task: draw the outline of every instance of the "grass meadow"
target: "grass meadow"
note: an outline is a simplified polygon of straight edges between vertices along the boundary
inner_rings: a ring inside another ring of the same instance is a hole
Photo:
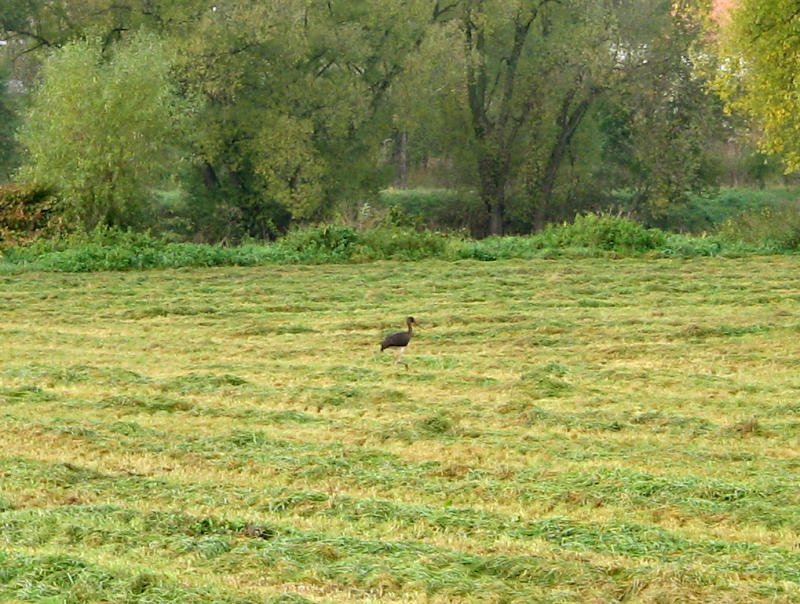
[[[800,258],[791,255],[740,258],[507,260],[196,269],[76,274],[32,272],[0,275],[0,598],[13,602],[756,602],[800,602]],[[407,369],[378,349],[381,336],[401,328],[410,313],[422,324],[406,353]]]

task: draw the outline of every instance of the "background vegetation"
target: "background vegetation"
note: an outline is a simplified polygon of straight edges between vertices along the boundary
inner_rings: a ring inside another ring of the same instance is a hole
[[[790,144],[778,132],[792,132],[790,93],[773,56],[795,43],[790,30],[757,18],[769,3],[745,0],[737,10],[710,12],[708,2],[496,0],[337,2],[142,2],[8,0],[0,17],[0,183],[0,220],[5,242],[107,227],[148,231],[171,240],[213,243],[274,239],[297,225],[335,222],[349,226],[363,218],[363,208],[387,206],[386,188],[443,191],[423,202],[420,192],[388,203],[425,228],[466,230],[472,237],[536,232],[584,213],[620,213],[649,227],[685,231],[711,230],[723,221],[712,212],[706,217],[695,215],[721,186],[741,187],[786,186],[781,157],[793,168]],[[35,223],[26,235],[18,214],[38,216],[45,195],[52,224]],[[782,5],[772,13],[792,24],[791,8]],[[775,122],[761,120],[757,107],[769,107]]]
[[[581,214],[572,223],[552,224],[535,235],[491,237],[478,240],[389,224],[362,230],[334,225],[294,230],[274,243],[251,242],[236,246],[227,246],[171,241],[145,233],[99,228],[89,233],[46,239],[6,248],[0,258],[0,271],[7,273],[34,271],[82,272],[160,268],[224,266],[253,266],[275,264],[326,264],[361,263],[378,260],[396,260],[413,261],[429,259],[452,261],[467,259],[486,261],[509,259],[606,257],[611,259],[623,257],[676,257],[723,256],[728,257],[797,252],[800,247],[800,221],[795,208],[763,208],[726,220],[713,236],[695,236],[671,233],[654,228],[648,229],[629,219],[609,215]]]

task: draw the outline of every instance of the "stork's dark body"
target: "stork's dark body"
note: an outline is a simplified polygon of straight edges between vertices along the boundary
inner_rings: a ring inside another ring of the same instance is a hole
[[[413,317],[408,317],[406,322],[408,327],[407,331],[396,332],[385,337],[381,344],[381,351],[387,348],[396,347],[405,348],[409,343],[412,336],[412,325],[416,323]]]
[[[411,339],[412,335],[410,332],[398,332],[393,334],[392,334],[385,337],[381,344],[381,350],[392,347],[403,347],[407,346]]]

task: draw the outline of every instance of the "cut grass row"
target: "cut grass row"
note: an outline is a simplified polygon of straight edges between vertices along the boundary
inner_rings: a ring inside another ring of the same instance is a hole
[[[800,601],[800,531],[798,365],[800,323],[793,318],[800,288],[798,261],[790,256],[715,260],[616,260],[391,263],[78,275],[34,273],[0,277],[0,416],[0,599],[67,601],[569,601],[613,600]],[[408,371],[377,351],[381,333],[398,328],[410,312],[424,324],[407,352]]]

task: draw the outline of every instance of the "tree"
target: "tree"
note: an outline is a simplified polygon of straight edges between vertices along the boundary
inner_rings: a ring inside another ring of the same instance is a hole
[[[512,2],[489,0],[464,0],[458,4],[457,31],[464,55],[452,64],[462,66],[463,84],[450,92],[460,98],[464,111],[451,111],[452,120],[464,119],[461,125],[449,124],[448,131],[467,131],[469,154],[456,153],[472,164],[475,183],[489,215],[489,233],[502,235],[507,221],[509,195],[525,198],[531,225],[539,230],[552,209],[562,166],[573,150],[573,141],[590,110],[608,90],[620,85],[633,65],[636,56],[629,51],[632,33],[625,22],[628,11],[638,10],[648,16],[667,11],[663,5],[653,9],[651,2],[590,0],[519,0]]]
[[[689,181],[674,178],[679,171],[683,151],[670,154],[676,160],[669,170],[660,170],[659,157],[678,136],[692,152],[684,159],[695,162],[701,118],[693,119],[693,110],[707,118],[701,84],[694,78],[688,52],[699,31],[684,24],[687,8],[648,0],[519,0],[515,2],[465,0],[455,4],[442,23],[450,38],[442,35],[438,58],[428,61],[431,66],[452,65],[450,75],[434,74],[423,80],[426,91],[439,90],[440,120],[425,119],[425,137],[431,139],[430,129],[438,128],[438,137],[428,144],[462,167],[463,179],[477,189],[487,211],[488,233],[501,234],[511,222],[514,229],[542,229],[546,220],[560,216],[567,207],[575,207],[575,194],[589,189],[640,186],[630,170],[614,183],[608,179],[606,162],[614,160],[603,137],[614,135],[599,123],[601,108],[618,104],[628,138],[633,135],[645,169],[638,172],[643,179],[662,180],[647,191],[679,189]],[[655,132],[663,132],[661,149],[649,155]],[[460,73],[460,81],[454,84],[452,74]],[[687,171],[694,176],[698,170],[692,165]],[[424,107],[416,115],[426,115]]]
[[[696,176],[702,163],[698,146],[703,99],[687,61],[685,37],[676,34],[675,23],[686,11],[688,2],[640,0],[311,0],[231,0],[209,3],[204,0],[9,0],[9,9],[0,14],[0,25],[19,46],[18,63],[33,66],[47,51],[93,39],[97,80],[109,82],[107,66],[124,53],[135,32],[146,31],[157,40],[171,67],[165,77],[173,108],[182,104],[194,107],[188,128],[192,162],[180,162],[176,147],[167,145],[163,162],[175,176],[174,191],[188,191],[181,210],[187,218],[186,233],[209,239],[274,236],[292,221],[328,219],[341,205],[361,203],[391,179],[385,160],[388,140],[401,140],[406,158],[440,157],[453,182],[477,191],[486,210],[487,233],[537,228],[579,206],[592,189],[632,188],[648,205],[652,199],[678,199],[670,193],[694,182],[678,178],[684,165]],[[89,68],[74,71],[79,81],[85,81]],[[85,85],[81,94],[95,95],[99,89]],[[50,132],[54,137],[71,135],[67,129]],[[87,152],[108,156],[107,150],[86,148]],[[142,180],[136,188],[141,191],[154,188]],[[144,198],[130,197],[132,203],[147,205]],[[109,199],[102,183],[99,196]],[[87,184],[82,197],[96,188]]]
[[[530,78],[543,68],[530,66],[538,57],[526,49],[534,24],[548,0],[529,2],[492,3],[485,0],[466,0],[463,5],[460,21],[464,47],[465,87],[470,129],[473,139],[480,195],[490,216],[490,233],[497,235],[502,234],[504,227],[507,188],[520,150],[518,146],[524,126],[538,104],[538,86]],[[538,30],[543,38],[549,36],[549,27],[540,26]]]
[[[26,40],[31,57],[41,51],[90,34],[98,37],[104,50],[110,51],[141,27],[155,33],[176,56],[176,74],[183,96],[202,100],[202,108],[196,116],[192,140],[196,166],[193,175],[183,175],[194,199],[188,210],[198,227],[216,237],[271,234],[291,216],[297,219],[320,219],[330,215],[338,203],[370,195],[385,183],[387,173],[378,163],[381,144],[391,130],[391,112],[387,109],[389,92],[402,67],[406,56],[417,48],[436,9],[426,0],[399,3],[388,0],[305,2],[298,0],[274,0],[258,3],[236,0],[211,4],[197,0],[158,1],[148,0],[43,2],[38,0],[15,0],[13,10],[0,17],[0,23],[12,36]],[[216,230],[211,223],[233,226]]]
[[[718,73],[718,84],[731,110],[741,111],[752,119],[763,132],[762,146],[765,151],[783,156],[788,171],[800,170],[800,86],[797,75],[800,70],[800,6],[793,0],[738,0],[721,21],[720,44],[723,58]]]
[[[661,23],[648,18],[648,25],[637,25],[633,30],[641,34],[635,46],[629,46],[630,53],[636,51],[638,66],[629,67],[619,85],[607,94],[600,106],[601,131],[605,140],[603,160],[609,177],[604,180],[607,188],[627,191],[630,199],[627,209],[645,222],[657,223],[660,216],[673,207],[688,202],[688,193],[701,191],[713,185],[717,176],[716,162],[712,157],[715,143],[729,136],[719,98],[708,90],[709,84],[691,58],[701,50],[702,32],[701,23],[692,13],[661,14]]]
[[[200,122],[204,125],[195,145],[199,161],[196,195],[247,224],[252,215],[265,215],[282,211],[299,220],[317,220],[330,216],[338,203],[352,203],[371,195],[386,182],[388,174],[378,163],[381,144],[391,130],[390,91],[407,58],[419,46],[432,16],[429,2],[421,0],[401,3],[386,0],[379,2],[230,2],[200,16],[194,23],[191,31],[173,38],[181,58],[181,78],[188,90],[206,100]],[[261,235],[247,227],[248,235]]]
[[[26,155],[20,177],[58,190],[67,206],[67,212],[77,224],[89,229],[99,224],[144,227],[152,216],[156,190],[165,186],[179,163],[183,130],[189,108],[178,96],[170,80],[171,62],[163,44],[153,35],[141,32],[104,55],[102,39],[92,38],[68,43],[50,55],[43,65],[41,84],[33,94],[30,109],[18,136]]]
[[[608,91],[620,86],[626,72],[626,62],[631,59],[626,38],[628,32],[620,15],[630,8],[623,2],[578,1],[554,6],[544,30],[549,34],[542,48],[546,57],[545,70],[537,81],[541,118],[531,125],[531,135],[528,141],[527,160],[523,168],[523,192],[529,204],[530,222],[535,230],[542,230],[549,216],[555,209],[557,188],[565,161],[571,158],[571,163],[591,163],[591,155],[576,149],[573,143],[593,107]],[[635,6],[647,13],[651,11],[649,7]]]

